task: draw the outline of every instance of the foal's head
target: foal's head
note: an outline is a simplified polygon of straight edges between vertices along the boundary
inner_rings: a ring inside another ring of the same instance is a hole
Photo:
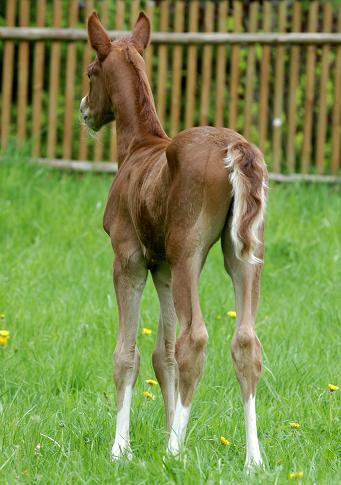
[[[129,93],[125,92],[129,87],[126,81],[130,71],[129,65],[132,62],[140,68],[144,69],[143,53],[150,40],[150,23],[148,17],[141,11],[132,34],[111,42],[95,11],[88,18],[88,35],[91,46],[96,51],[97,57],[88,67],[88,75],[90,82],[89,93],[81,100],[80,109],[84,121],[89,128],[97,131],[105,124],[115,120],[115,112],[120,101],[119,94],[123,92],[128,97]]]

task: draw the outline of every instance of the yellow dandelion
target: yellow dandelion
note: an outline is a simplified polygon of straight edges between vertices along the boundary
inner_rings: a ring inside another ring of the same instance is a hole
[[[10,338],[10,332],[7,330],[0,330],[0,345],[5,346],[7,345]]]
[[[221,320],[222,318],[222,317],[219,313],[216,317],[217,320]]]
[[[291,478],[300,478],[304,476],[304,472],[302,471],[298,471],[296,472],[292,472],[288,474],[288,477]]]
[[[1,320],[5,319],[5,313],[0,313],[0,318]]]
[[[159,383],[155,380],[153,379],[148,379],[145,381],[148,385],[155,386]]]
[[[300,428],[300,424],[297,422],[291,422],[289,423],[291,428],[294,429],[298,429]]]
[[[224,436],[220,436],[220,443],[225,446],[230,445],[230,441],[225,438]]]
[[[143,395],[146,399],[154,400],[155,398],[155,396],[151,393],[147,391],[145,391],[144,390]]]
[[[227,312],[227,316],[231,317],[232,318],[236,318],[237,314],[235,310],[231,310]]]
[[[331,392],[333,392],[339,390],[339,387],[336,385],[332,384],[328,384],[328,387]]]
[[[142,335],[147,336],[151,335],[152,331],[151,329],[144,327],[142,330]]]

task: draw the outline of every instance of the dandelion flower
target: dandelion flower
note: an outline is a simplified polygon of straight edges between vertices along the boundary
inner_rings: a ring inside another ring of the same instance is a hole
[[[300,424],[297,422],[291,422],[290,425],[291,428],[294,429],[298,429],[300,428]]]
[[[304,473],[303,471],[298,471],[296,472],[292,472],[288,474],[288,477],[291,478],[299,478],[303,477]]]
[[[225,446],[228,445],[230,445],[230,441],[225,438],[224,436],[220,436],[220,443]]]
[[[0,320],[6,319],[5,318],[5,313],[0,313]]]
[[[227,312],[227,316],[231,317],[232,318],[236,318],[237,314],[235,310],[231,310]]]
[[[144,390],[143,395],[146,399],[154,400],[155,398],[155,396],[151,393],[147,391],[145,391]]]
[[[8,344],[8,340],[10,339],[10,332],[7,330],[0,330],[0,345],[5,346]]]
[[[148,379],[147,378],[146,383],[152,386],[156,386],[158,383],[156,380],[152,379]]]
[[[142,330],[142,335],[147,336],[151,335],[152,331],[151,329],[144,327]]]
[[[328,384],[328,387],[331,392],[333,392],[339,390],[339,387],[336,385],[332,384]]]

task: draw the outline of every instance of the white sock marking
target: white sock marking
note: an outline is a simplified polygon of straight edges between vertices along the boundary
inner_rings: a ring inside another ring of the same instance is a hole
[[[245,424],[246,432],[246,461],[245,465],[249,466],[253,464],[258,465],[262,463],[257,434],[256,413],[255,400],[255,396],[250,395],[249,399],[244,403]]]
[[[121,408],[117,414],[116,427],[115,440],[112,449],[112,457],[114,460],[119,459],[127,451],[127,456],[130,460],[132,456],[130,449],[130,438],[129,434],[130,416],[130,412],[132,396],[132,386],[128,385],[125,390],[124,395],[123,403]]]
[[[177,401],[173,423],[172,423],[167,452],[172,455],[177,455],[179,454],[184,442],[186,431],[187,426],[189,418],[191,406],[186,407],[182,405],[181,400],[179,396]]]

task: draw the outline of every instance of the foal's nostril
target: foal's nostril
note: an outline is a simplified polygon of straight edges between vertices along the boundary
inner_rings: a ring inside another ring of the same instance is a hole
[[[84,113],[83,118],[85,121],[88,119],[88,115],[86,114],[85,115]]]

